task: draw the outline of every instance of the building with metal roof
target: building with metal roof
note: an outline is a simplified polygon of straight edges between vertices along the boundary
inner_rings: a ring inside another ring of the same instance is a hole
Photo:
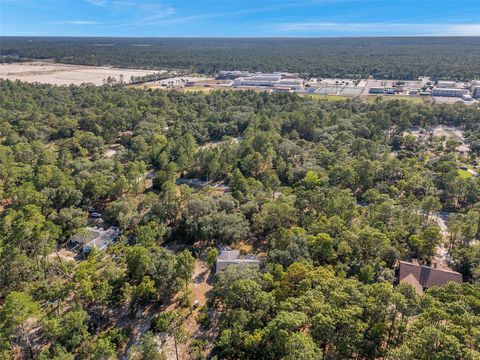
[[[102,228],[92,227],[86,228],[74,235],[70,238],[70,242],[82,246],[82,252],[86,254],[92,251],[93,248],[96,248],[100,250],[105,250],[112,242],[116,240],[121,233],[121,230],[117,227],[112,226],[105,230]]]
[[[461,97],[464,95],[468,94],[468,90],[467,89],[455,88],[434,88],[432,91],[432,96],[436,96],[455,97]]]
[[[216,273],[229,266],[233,265],[252,266],[259,267],[262,262],[254,256],[250,256],[243,258],[240,257],[240,251],[236,250],[222,250],[217,258],[216,265]]]

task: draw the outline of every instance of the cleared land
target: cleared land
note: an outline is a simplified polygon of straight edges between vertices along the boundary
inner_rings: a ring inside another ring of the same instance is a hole
[[[12,80],[19,80],[27,82],[35,82],[46,83],[54,85],[67,85],[72,84],[79,85],[83,83],[92,83],[96,85],[102,85],[108,77],[114,78],[118,81],[122,75],[125,82],[129,82],[131,76],[143,76],[149,74],[163,72],[158,70],[123,69],[110,67],[98,67],[78,65],[72,65],[49,62],[29,62],[24,63],[0,64],[0,78]]]
[[[351,99],[351,97],[344,96],[340,95],[328,95],[312,94],[300,93],[299,95],[303,97],[309,97],[313,99],[322,100],[337,101],[341,101],[349,99]]]
[[[430,102],[432,98],[426,97],[415,96],[397,95],[366,95],[362,97],[369,103],[373,103],[376,99],[377,97],[381,97],[382,101],[403,100],[414,103],[419,104],[426,102]]]
[[[171,89],[172,87],[179,88],[183,88],[187,82],[194,82],[200,80],[209,80],[213,79],[199,76],[176,76],[178,77],[173,77],[165,79],[147,82],[138,84],[130,85],[131,87],[143,89]],[[192,87],[187,87],[190,88]]]
[[[472,178],[473,174],[467,170],[459,169],[458,172],[459,176],[464,179]]]

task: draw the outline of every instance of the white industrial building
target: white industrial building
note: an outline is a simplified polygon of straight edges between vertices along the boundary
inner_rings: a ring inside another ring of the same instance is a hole
[[[288,87],[292,90],[298,90],[303,89],[304,85],[304,79],[298,78],[295,74],[287,73],[257,73],[250,76],[243,76],[233,79],[233,86],[240,86],[263,87],[277,87],[281,88]]]
[[[445,88],[450,89],[455,88],[457,87],[457,83],[454,81],[438,81],[437,86],[435,87],[440,88]]]
[[[304,84],[304,83],[303,79],[295,78],[286,78],[278,81],[275,85],[275,87],[288,87],[292,89],[293,90],[303,88]]]
[[[469,93],[467,89],[455,88],[434,88],[432,91],[432,96],[451,97],[461,97]]]
[[[471,91],[471,96],[474,98],[480,99],[480,81],[472,81],[471,86],[470,93]]]
[[[273,87],[281,79],[281,75],[277,74],[259,74],[261,75],[256,75],[248,77],[244,77],[236,78],[233,82],[233,86],[260,86]]]
[[[246,71],[220,71],[217,76],[217,79],[222,80],[232,80],[241,77],[248,77],[254,75],[253,73]]]
[[[274,93],[291,93],[293,91],[291,87],[285,86],[287,87],[281,86],[275,86],[272,91]]]
[[[372,94],[383,94],[385,93],[385,89],[382,87],[372,87],[369,89],[369,93]]]

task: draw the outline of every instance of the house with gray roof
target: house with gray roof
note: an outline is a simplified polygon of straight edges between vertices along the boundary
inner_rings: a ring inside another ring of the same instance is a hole
[[[100,228],[96,227],[89,227],[82,230],[70,238],[70,242],[78,245],[82,247],[82,252],[85,254],[90,253],[94,247],[100,250],[105,250],[112,242],[116,240],[121,233],[121,230],[117,227],[112,226],[107,229]]]

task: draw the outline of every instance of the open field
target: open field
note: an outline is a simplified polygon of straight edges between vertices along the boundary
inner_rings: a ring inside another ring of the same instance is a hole
[[[184,92],[190,93],[193,92],[198,92],[209,93],[214,90],[229,90],[228,88],[222,89],[215,88],[209,87],[202,87],[197,86],[193,87],[187,87],[181,90]]]
[[[384,101],[399,100],[403,100],[414,103],[419,104],[421,104],[427,101],[427,102],[431,101],[430,98],[424,99],[423,97],[417,96],[407,96],[393,95],[390,95],[386,96],[381,96],[383,102]],[[370,103],[374,102],[377,97],[380,97],[377,95],[367,95],[363,97],[367,100],[366,101]]]
[[[0,64],[0,78],[12,80],[19,80],[27,82],[35,82],[46,83],[54,85],[66,85],[73,84],[78,85],[84,83],[92,83],[96,85],[102,85],[105,79],[111,77],[118,80],[122,74],[124,81],[128,82],[131,76],[141,76],[154,73],[163,72],[158,70],[123,69],[110,67],[98,67],[78,65],[72,65],[49,62],[29,62],[24,63]]]
[[[458,97],[447,97],[435,96],[434,98],[433,96],[434,102],[440,104],[446,104],[463,103],[467,105],[473,105],[477,102],[475,101],[465,101]]]
[[[466,170],[460,169],[458,171],[458,175],[463,179],[467,179],[472,177],[473,175],[472,173]]]
[[[351,97],[350,97],[339,95],[326,95],[314,94],[300,93],[299,95],[302,97],[308,97],[313,99],[322,100],[337,101],[341,101],[353,98]]]
[[[177,76],[179,77],[174,77],[160,80],[130,85],[129,86],[135,88],[146,90],[151,89],[170,89],[174,88],[178,89],[182,89],[186,88],[185,83],[192,81],[196,81],[204,78],[197,76]],[[197,88],[205,88],[200,86]],[[187,88],[193,88],[192,86]]]

